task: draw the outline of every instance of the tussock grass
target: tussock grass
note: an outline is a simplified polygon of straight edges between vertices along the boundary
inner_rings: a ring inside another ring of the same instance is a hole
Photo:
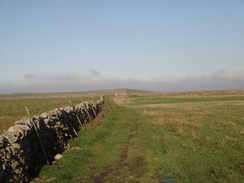
[[[239,135],[244,135],[244,128],[243,128],[239,126],[235,123],[231,121],[227,121],[229,122],[223,122],[221,125],[222,127],[227,129],[228,131],[230,129],[236,131],[234,132],[241,134]]]

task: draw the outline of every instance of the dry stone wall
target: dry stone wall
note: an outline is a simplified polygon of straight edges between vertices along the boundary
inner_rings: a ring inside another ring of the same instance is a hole
[[[51,164],[55,155],[60,153],[69,148],[68,140],[75,137],[78,131],[98,115],[101,110],[104,103],[104,99],[102,95],[101,98],[94,104],[91,102],[84,102],[74,106],[69,106],[56,109],[31,118],[24,118],[15,122],[15,126],[10,127],[7,132],[0,136],[0,183],[7,183],[12,182],[21,183],[28,182],[30,177],[41,168],[44,164]]]

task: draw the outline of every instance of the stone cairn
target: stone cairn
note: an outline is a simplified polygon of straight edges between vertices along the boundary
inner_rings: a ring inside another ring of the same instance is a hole
[[[8,183],[12,182],[17,183],[24,183],[29,181],[30,176],[35,176],[34,173],[39,171],[41,167],[45,164],[51,165],[55,155],[60,153],[69,148],[68,140],[75,137],[78,131],[82,129],[88,123],[98,115],[102,109],[104,99],[102,95],[99,100],[94,104],[91,102],[83,102],[74,106],[68,106],[56,109],[31,118],[27,117],[15,122],[15,126],[10,127],[6,133],[0,135],[0,183]]]

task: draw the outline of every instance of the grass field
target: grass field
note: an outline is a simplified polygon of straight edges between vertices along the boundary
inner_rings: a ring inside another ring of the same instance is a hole
[[[80,132],[78,137],[71,142],[72,146],[77,147],[63,152],[64,157],[56,166],[45,166],[40,173],[38,180],[46,180],[53,178],[53,182],[146,182],[237,182],[243,182],[244,168],[244,117],[243,113],[244,109],[244,98],[243,91],[219,92],[206,92],[174,93],[158,95],[142,96],[135,95],[129,96],[106,97],[106,109],[109,113],[104,117],[100,117],[98,126]]]
[[[58,165],[46,166],[40,172],[39,177],[34,179],[35,182],[47,181],[60,183],[69,182],[129,182],[133,183],[138,182],[146,183],[150,182],[204,182],[208,183],[216,182],[227,183],[231,182],[240,183],[244,180],[244,90],[234,90],[232,91],[192,92],[172,93],[150,93],[130,92],[130,96],[118,96],[114,97],[110,96],[105,98],[105,106],[102,113],[94,123],[90,123],[86,130],[80,131],[78,137],[69,142],[73,148],[68,150],[63,153],[64,158],[59,161]],[[37,113],[41,112],[42,103],[54,103],[49,100],[39,99],[41,100],[34,99],[35,102],[30,102],[29,106],[33,103],[38,103],[40,108],[36,110]],[[33,106],[28,108],[35,110]],[[72,102],[76,102],[75,97]]]
[[[152,153],[159,170],[161,164],[163,172],[162,177],[166,176],[173,177],[180,182],[243,182],[244,166],[244,95],[237,92],[230,92],[225,94],[217,93],[210,93],[206,94],[202,93],[191,95],[193,94],[142,97],[135,96],[124,99],[127,106],[139,111],[145,121],[145,128],[149,128],[154,133],[148,132],[147,140],[149,147],[146,148]]]
[[[30,113],[32,116],[41,114],[41,113],[54,109],[58,107],[66,106],[70,106],[70,104],[69,100],[71,101],[73,105],[80,103],[81,103],[81,99],[84,100],[92,100],[92,98],[84,97],[72,97],[72,96],[65,98],[66,97],[56,98],[34,98],[29,96],[25,99],[21,98],[14,98],[16,97],[5,99],[0,99],[0,134],[4,132],[11,126],[13,126],[15,121],[20,119],[27,115],[25,107],[26,106],[30,109]],[[93,97],[94,100],[98,99],[98,97]]]
[[[81,92],[47,93],[29,93],[7,94],[0,94],[0,134],[5,132],[9,127],[14,125],[15,121],[20,119],[27,115],[25,108],[26,105],[30,110],[30,115],[34,116],[53,109],[59,107],[66,106],[70,105],[69,101],[70,99],[73,105],[81,103],[81,98],[83,101],[88,100],[92,100],[96,101],[101,95],[107,96],[107,95],[111,96],[117,93],[123,93],[127,94],[134,93],[146,93],[144,92],[150,93],[147,91],[136,90],[130,89],[125,89],[121,89],[105,90],[89,91]]]

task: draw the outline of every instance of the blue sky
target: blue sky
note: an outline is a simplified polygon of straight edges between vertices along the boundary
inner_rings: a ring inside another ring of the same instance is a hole
[[[56,92],[94,90],[118,88],[127,88],[144,89],[156,91],[178,91],[201,90],[230,89],[244,89],[244,0],[208,0],[200,1],[187,0],[183,1],[171,0],[83,0],[79,1],[71,0],[42,0],[38,1],[28,0],[0,0],[0,93],[33,92]]]

